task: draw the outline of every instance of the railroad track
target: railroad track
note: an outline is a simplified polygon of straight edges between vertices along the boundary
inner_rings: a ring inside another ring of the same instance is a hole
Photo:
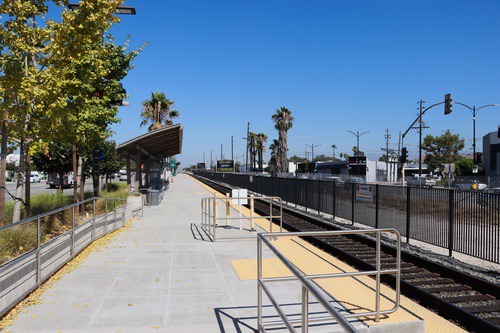
[[[500,286],[467,273],[406,252],[402,252],[401,275],[401,292],[427,308],[456,323],[471,332],[500,332]],[[348,236],[307,237],[306,240],[319,247],[358,269],[375,270],[375,242],[370,238],[356,235]],[[341,227],[302,212],[284,207],[283,212],[283,226],[290,231],[307,231],[340,230]],[[389,243],[382,246],[382,268],[395,267],[395,248]],[[230,187],[202,178],[196,178],[222,193],[226,193]],[[269,212],[269,203],[260,203],[256,199],[255,206],[255,211]],[[395,276],[383,275],[382,282],[395,286]]]

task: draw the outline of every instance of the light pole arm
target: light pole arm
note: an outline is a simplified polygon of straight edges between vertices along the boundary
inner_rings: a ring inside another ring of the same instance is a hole
[[[404,138],[409,131],[413,126],[420,118],[421,116],[425,114],[425,112],[434,107],[438,105],[444,104],[446,102],[440,102],[435,104],[434,104],[430,106],[423,110],[421,114],[415,119],[406,131],[402,134],[402,138],[404,139]]]

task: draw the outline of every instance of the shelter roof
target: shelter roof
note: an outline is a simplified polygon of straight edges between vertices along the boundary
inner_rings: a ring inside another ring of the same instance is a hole
[[[133,159],[135,159],[138,151],[141,150],[141,160],[147,159],[162,159],[182,153],[182,141],[183,127],[179,124],[175,124],[173,125],[168,125],[146,133],[123,143],[118,145],[116,149],[118,153],[124,156],[129,156]]]

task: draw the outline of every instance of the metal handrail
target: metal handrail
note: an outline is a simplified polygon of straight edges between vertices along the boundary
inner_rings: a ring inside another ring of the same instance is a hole
[[[98,200],[102,199],[109,200],[116,200],[127,201],[127,199],[125,198],[120,198],[98,197],[93,197],[88,199],[87,199],[59,208],[40,214],[24,219],[14,223],[9,224],[5,226],[0,227],[0,232],[6,229],[14,227],[34,220],[41,218],[66,210],[70,208],[76,207],[94,200]]]
[[[297,321],[288,319],[276,300],[265,284],[267,282],[274,282],[288,280],[299,280],[302,285],[302,316],[301,320],[303,333],[307,333],[309,324],[308,312],[309,294],[310,292],[318,301],[339,324],[346,332],[358,332],[346,318],[375,316],[375,321],[379,321],[381,315],[395,312],[400,306],[401,237],[397,230],[391,228],[389,229],[352,230],[332,231],[302,232],[278,233],[262,233],[258,235],[257,244],[258,298],[258,328],[259,332],[265,332],[265,328],[262,320],[262,291],[264,291],[268,297],[290,332],[297,332],[292,325]],[[280,252],[269,239],[276,239],[283,236],[290,237],[295,236],[300,237],[363,234],[372,234],[376,233],[376,270],[372,271],[319,274],[314,274],[306,275]],[[325,278],[355,276],[360,276],[362,275],[371,276],[376,275],[375,311],[343,315],[338,312],[323,295],[317,286],[312,280]],[[265,243],[268,247],[283,263],[293,273],[294,277],[263,278],[262,271],[262,243]],[[396,274],[396,295],[395,304],[392,309],[384,310],[380,310],[380,276],[383,274]],[[395,234],[397,242],[396,255],[396,269],[381,269],[381,233],[391,233]]]
[[[23,261],[27,260],[30,262],[36,261],[36,270],[34,274],[35,278],[34,284],[29,286],[19,292],[20,296],[9,302],[9,304],[0,308],[0,315],[2,315],[32,291],[38,287],[56,271],[77,255],[82,250],[86,247],[81,241],[76,245],[75,232],[82,232],[83,227],[90,228],[90,244],[98,238],[114,230],[118,229],[117,220],[117,209],[121,207],[121,225],[125,224],[127,202],[127,198],[119,198],[93,197],[46,213],[40,214],[7,226],[0,228],[0,232],[20,225],[26,223],[36,221],[37,225],[37,243],[34,249],[25,253],[2,264],[0,271],[0,278],[4,278],[10,272],[14,269],[19,269],[18,264],[23,265]],[[42,244],[41,235],[41,222],[43,218],[68,209],[72,209],[71,220],[71,229],[64,233]],[[49,272],[42,274],[42,270],[48,267],[42,267],[42,252],[51,247],[56,242],[68,236],[70,237],[69,250],[70,257],[64,260],[55,267],[52,267]],[[79,226],[75,224],[75,207],[89,202],[93,202],[93,217]],[[98,199],[115,201],[114,210],[108,212],[106,207],[105,213],[99,216],[95,216],[95,204]],[[96,232],[96,220],[99,218],[104,218],[104,226],[101,227],[102,234],[97,238]],[[111,230],[107,230],[107,218],[110,213],[112,217]],[[117,201],[125,201],[125,204],[118,207]],[[77,247],[82,247],[78,250],[77,251]]]
[[[253,220],[258,219],[269,219],[270,226],[269,227],[271,233],[273,230],[273,219],[279,219],[279,231],[282,232],[284,227],[282,226],[283,220],[283,200],[279,197],[260,197],[255,198],[252,194],[248,197],[230,197],[226,196],[220,197],[214,192],[214,196],[210,197],[202,198],[201,203],[201,226],[203,230],[207,231],[212,241],[216,241],[217,237],[216,233],[216,229],[219,225],[219,221],[226,221],[226,227],[230,225],[229,221],[236,220],[251,220],[251,229],[253,232]],[[240,216],[230,217],[227,210],[225,215],[220,217],[218,211],[219,201],[224,203],[229,207],[229,202],[232,200],[248,200],[250,207],[250,216]],[[269,201],[269,215],[254,215],[254,200],[260,200]],[[272,208],[276,201],[279,206],[279,215],[274,215]],[[230,239],[253,238],[256,236],[246,237],[229,237]]]

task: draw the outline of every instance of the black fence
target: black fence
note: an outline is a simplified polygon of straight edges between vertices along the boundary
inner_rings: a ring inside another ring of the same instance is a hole
[[[349,184],[331,181],[271,177],[247,174],[202,172],[197,174],[206,178],[225,183],[267,196],[279,196],[287,203],[318,214],[327,214],[376,228],[394,228],[409,240],[410,238],[448,249],[450,255],[455,251],[500,264],[500,194],[464,191],[457,191],[452,189],[426,188],[363,184]]]

